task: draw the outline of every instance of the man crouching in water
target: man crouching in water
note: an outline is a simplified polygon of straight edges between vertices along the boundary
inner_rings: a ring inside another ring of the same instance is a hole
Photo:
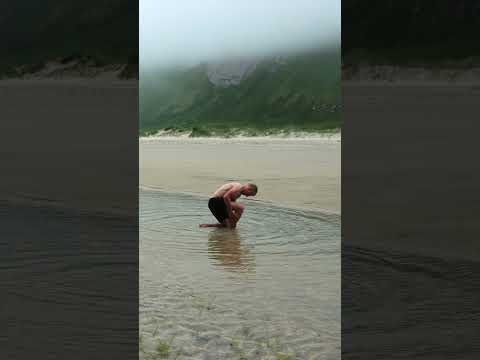
[[[214,192],[213,197],[209,198],[208,207],[219,223],[217,224],[200,224],[200,227],[222,227],[235,228],[244,211],[245,206],[235,201],[242,195],[247,196],[255,196],[258,190],[256,185],[251,183],[243,184],[236,182],[231,182],[223,185]]]

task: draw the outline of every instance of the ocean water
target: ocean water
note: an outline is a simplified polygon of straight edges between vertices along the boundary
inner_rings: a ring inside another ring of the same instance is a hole
[[[276,359],[286,355],[296,359],[338,359],[340,355],[340,317],[341,311],[340,254],[340,216],[321,212],[282,207],[266,202],[245,200],[246,210],[236,229],[200,229],[198,224],[215,221],[208,209],[206,197],[185,194],[140,190],[140,248],[139,252],[140,294],[140,357],[146,359],[151,355],[161,353],[177,359]]]

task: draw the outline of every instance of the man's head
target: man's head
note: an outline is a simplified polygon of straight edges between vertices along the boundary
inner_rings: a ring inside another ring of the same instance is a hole
[[[242,192],[243,195],[246,196],[254,196],[256,195],[258,191],[258,187],[255,184],[249,183],[245,185],[244,186]]]

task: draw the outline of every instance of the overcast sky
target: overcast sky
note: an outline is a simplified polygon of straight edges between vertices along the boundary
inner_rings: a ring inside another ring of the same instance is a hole
[[[213,60],[229,56],[241,56],[262,55],[281,51],[296,50],[316,46],[340,44],[341,0],[140,0],[140,63],[142,67],[153,65],[189,64],[207,60]]]

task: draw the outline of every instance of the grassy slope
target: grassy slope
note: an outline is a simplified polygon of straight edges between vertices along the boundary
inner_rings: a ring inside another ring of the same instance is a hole
[[[334,112],[318,110],[320,104],[335,105],[340,104],[340,56],[338,52],[326,54],[318,53],[287,57],[287,64],[278,67],[277,71],[272,71],[272,61],[265,61],[260,64],[252,75],[238,85],[225,88],[214,87],[208,80],[204,66],[200,65],[187,71],[171,73],[167,75],[141,74],[140,85],[140,129],[142,133],[153,131],[161,128],[172,127],[183,129],[197,128],[210,129],[222,132],[235,128],[257,130],[276,129],[319,130],[340,127],[340,115],[338,111]]]

